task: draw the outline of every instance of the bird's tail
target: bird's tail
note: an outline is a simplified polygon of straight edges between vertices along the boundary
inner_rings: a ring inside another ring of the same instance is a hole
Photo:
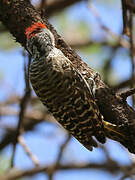
[[[128,149],[131,153],[135,153],[135,140],[131,137],[127,131],[127,127],[126,130],[121,126],[109,123],[110,122],[103,121],[105,132],[106,136],[111,139],[119,142]]]

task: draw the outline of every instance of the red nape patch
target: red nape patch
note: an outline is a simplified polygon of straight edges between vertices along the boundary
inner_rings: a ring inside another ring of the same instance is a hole
[[[36,31],[41,30],[39,29],[46,28],[47,29],[46,25],[40,22],[37,22],[33,24],[29,27],[27,29],[26,27],[25,34],[27,38],[28,39],[34,36],[36,35],[34,34],[38,33]],[[33,34],[34,31],[36,32],[34,33]]]

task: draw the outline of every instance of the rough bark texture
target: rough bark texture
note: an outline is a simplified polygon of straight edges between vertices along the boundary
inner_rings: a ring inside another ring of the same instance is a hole
[[[19,42],[24,48],[26,43],[25,29],[32,24],[37,21],[44,22],[48,28],[52,31],[55,37],[56,45],[57,48],[61,49],[61,50],[72,62],[86,78],[90,77],[95,71],[89,67],[82,60],[76,53],[76,52],[69,47],[57,33],[50,23],[48,21],[46,18],[42,17],[42,14],[35,10],[33,6],[30,4],[28,0],[0,0],[0,19],[3,23],[5,25],[15,38],[17,42]],[[104,84],[102,80],[98,77],[96,82],[97,84],[96,97],[99,108],[105,119],[105,121],[108,121],[117,125],[123,125],[124,131],[127,131],[127,135],[129,136],[131,140],[127,143],[126,141],[124,144],[131,152],[135,153],[135,112],[127,103],[122,97],[114,92],[108,87]]]

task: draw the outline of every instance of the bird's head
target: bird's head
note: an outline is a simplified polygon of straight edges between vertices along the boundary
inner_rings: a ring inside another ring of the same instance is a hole
[[[54,45],[55,47],[55,40],[53,35],[49,29],[47,29],[46,25],[40,22],[37,22],[31,25],[31,26],[27,28],[25,32],[27,40],[27,48],[31,55],[35,58],[43,56],[47,56],[53,47]]]

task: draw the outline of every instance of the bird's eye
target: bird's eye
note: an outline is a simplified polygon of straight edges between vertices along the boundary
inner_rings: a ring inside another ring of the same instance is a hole
[[[41,29],[39,28],[38,28],[34,30],[30,33],[30,37],[34,37],[37,33],[39,33]]]
[[[38,31],[39,31],[42,29],[40,28],[35,29]]]

